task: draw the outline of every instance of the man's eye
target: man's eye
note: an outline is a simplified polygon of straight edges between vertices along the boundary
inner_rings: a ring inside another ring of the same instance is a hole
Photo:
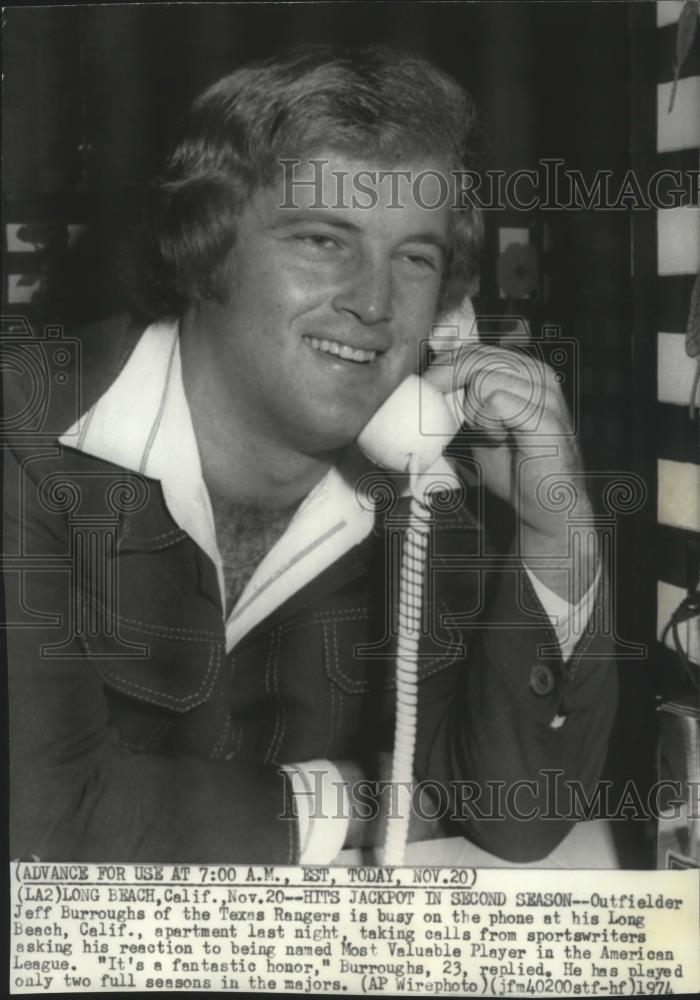
[[[319,234],[313,233],[311,234],[302,234],[297,236],[297,240],[309,247],[320,250],[329,250],[334,249],[339,245],[336,239],[325,234]]]
[[[425,269],[435,271],[439,269],[439,264],[431,257],[420,254],[405,253],[403,256],[408,263],[422,269]]]

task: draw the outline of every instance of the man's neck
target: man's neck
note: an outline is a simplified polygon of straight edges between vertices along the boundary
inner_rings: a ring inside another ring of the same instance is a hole
[[[183,381],[200,455],[203,478],[210,492],[223,500],[259,507],[288,508],[303,499],[324,476],[332,464],[332,458],[302,454],[265,431],[252,420],[222,381],[220,369],[208,355],[202,337],[193,327],[192,317],[185,315],[180,324]]]

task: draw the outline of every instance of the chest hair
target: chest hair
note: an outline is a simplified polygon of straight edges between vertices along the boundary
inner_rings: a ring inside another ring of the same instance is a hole
[[[237,503],[212,495],[211,499],[218,545],[222,560],[226,595],[226,616],[231,611],[257,566],[285,531],[295,511],[296,506],[283,509],[264,508]]]

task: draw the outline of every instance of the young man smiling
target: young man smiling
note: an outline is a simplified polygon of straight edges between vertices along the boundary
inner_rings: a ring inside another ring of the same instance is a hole
[[[372,209],[332,201],[332,173],[356,174],[366,163],[328,152],[324,158],[324,204],[336,207],[315,207],[315,192],[302,184],[311,167],[299,172],[298,205],[284,206],[282,182],[255,192],[241,211],[236,228],[236,242],[226,258],[223,274],[227,284],[225,300],[197,299],[184,313],[180,330],[185,388],[198,437],[206,484],[230,498],[277,506],[300,501],[336,461],[338,451],[350,445],[393,389],[418,366],[420,346],[436,317],[448,246],[449,206],[429,211],[410,198],[394,211],[388,197],[379,197]]]
[[[141,319],[110,320],[82,337],[82,408],[77,420],[50,408],[45,420],[59,431],[54,449],[18,447],[7,497],[19,568],[8,577],[11,675],[13,856],[148,861],[328,861],[356,833],[335,792],[360,774],[375,775],[378,756],[392,747],[394,587],[386,517],[363,503],[355,487],[369,466],[353,443],[380,405],[421,362],[421,343],[463,301],[481,232],[476,212],[442,197],[442,179],[469,166],[472,103],[456,83],[422,60],[378,48],[354,52],[313,50],[242,69],[215,84],[196,101],[155,190]],[[599,776],[614,712],[616,684],[608,640],[600,628],[601,572],[592,550],[570,584],[567,516],[542,507],[535,488],[549,475],[579,486],[579,512],[589,511],[564,401],[552,373],[525,362],[514,369],[509,352],[472,345],[465,373],[467,421],[482,434],[471,461],[488,492],[516,509],[519,524],[516,567],[498,574],[455,567],[450,558],[486,554],[484,527],[466,505],[434,519],[428,631],[421,645],[416,775],[441,786],[461,831],[501,856],[522,860],[546,854],[571,826],[563,819],[486,818],[476,810],[459,811],[459,789],[465,782],[528,786],[534,813],[547,811],[545,771],[555,768],[589,787]],[[80,562],[79,516],[103,526],[102,555]],[[338,177],[377,176],[370,201],[338,197]],[[557,447],[533,449],[521,414],[537,385],[539,440]],[[397,206],[392,173],[427,178],[419,190],[408,184]],[[454,386],[444,365],[426,374],[444,390]],[[283,165],[297,162],[292,206]],[[316,166],[323,163],[319,206]],[[477,384],[480,404],[468,405]]]

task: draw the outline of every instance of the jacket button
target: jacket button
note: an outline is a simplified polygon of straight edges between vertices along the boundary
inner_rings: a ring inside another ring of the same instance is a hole
[[[529,686],[533,693],[539,696],[544,696],[549,694],[556,688],[556,680],[553,672],[547,665],[537,664],[531,668],[529,679]]]

